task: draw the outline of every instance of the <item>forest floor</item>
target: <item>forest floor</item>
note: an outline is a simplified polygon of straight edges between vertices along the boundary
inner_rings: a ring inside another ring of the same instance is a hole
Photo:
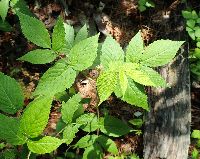
[[[81,0],[68,0],[66,6],[62,5],[62,1],[39,0],[37,1],[29,1],[28,5],[30,9],[40,20],[44,22],[49,31],[52,31],[52,28],[55,24],[57,18],[60,14],[64,18],[66,22],[72,25],[77,30],[86,23],[88,23],[90,28],[90,35],[101,31],[100,40],[104,40],[106,34],[111,34],[123,48],[126,47],[131,38],[140,30],[146,45],[158,39],[163,39],[180,26],[177,27],[174,19],[181,16],[181,10],[185,8],[185,4],[181,3],[177,0],[164,1],[160,0],[155,0],[155,8],[149,8],[144,12],[139,12],[138,8],[137,1],[133,0],[118,0],[117,2],[114,0]],[[12,25],[13,29],[11,32],[4,32],[0,31],[0,71],[16,79],[22,86],[24,90],[26,99],[24,104],[26,105],[30,102],[31,94],[37,85],[38,81],[42,75],[52,64],[42,65],[33,65],[29,63],[16,60],[27,52],[34,49],[36,46],[25,39],[20,30],[19,22],[16,16],[10,11],[9,12],[7,18],[8,22]],[[115,141],[120,152],[132,153],[134,152],[142,157],[143,151],[142,135],[130,134],[116,139]],[[114,97],[110,97],[106,104],[112,115],[125,119],[131,119],[136,111],[143,113],[143,110],[129,105],[119,100]],[[192,83],[196,80],[191,77],[191,91],[192,113],[192,129],[200,129],[200,88]],[[52,109],[48,125],[45,130],[45,134],[51,134],[55,132],[57,122],[60,117],[59,106],[60,108],[60,103],[55,101],[54,106]],[[75,84],[78,90],[83,93],[88,97],[95,98],[94,89],[94,84],[88,83],[87,86],[82,84],[80,78]],[[192,47],[193,45],[189,39],[186,31],[184,36],[185,36]],[[192,2],[191,6],[197,6],[198,2],[197,0]],[[62,147],[56,152],[59,153],[67,147]],[[90,112],[94,111],[92,107],[87,107],[88,111]],[[200,5],[199,8],[194,8],[200,10]],[[181,26],[184,27],[184,22]],[[193,146],[191,145],[191,151]]]

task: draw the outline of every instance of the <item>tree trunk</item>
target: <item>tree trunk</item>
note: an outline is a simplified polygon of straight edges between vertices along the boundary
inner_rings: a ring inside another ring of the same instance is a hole
[[[164,77],[171,87],[169,88],[160,88],[158,89],[154,88],[150,88],[148,92],[150,109],[151,109],[149,113],[148,112],[145,119],[144,142],[144,159],[187,159],[188,155],[188,150],[190,142],[190,133],[191,113],[190,90],[190,76],[189,71],[188,50],[188,46],[185,42],[185,45],[179,51],[178,56],[174,60],[166,66],[159,69],[160,74]],[[184,35],[183,31],[178,34],[174,34],[173,37],[174,40],[180,40],[180,36]]]

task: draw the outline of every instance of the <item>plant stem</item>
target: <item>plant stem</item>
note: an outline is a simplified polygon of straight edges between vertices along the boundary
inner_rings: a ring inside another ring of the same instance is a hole
[[[97,105],[96,109],[97,107],[97,118],[99,124],[100,113],[99,112],[99,107]],[[100,131],[98,127],[97,131],[97,135],[99,135],[99,131]]]
[[[27,159],[29,159],[30,158],[31,152],[30,150],[27,157]]]

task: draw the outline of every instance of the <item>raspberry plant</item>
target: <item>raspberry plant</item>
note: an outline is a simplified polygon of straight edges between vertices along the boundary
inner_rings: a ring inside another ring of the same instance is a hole
[[[144,86],[163,87],[167,86],[165,80],[152,68],[167,64],[176,54],[183,41],[159,40],[154,42],[148,46],[144,45],[140,31],[133,37],[125,51],[120,46],[112,37],[108,36],[102,46],[100,54],[100,60],[98,60],[98,40],[99,34],[89,37],[86,25],[81,28],[75,36],[73,27],[63,22],[63,18],[59,17],[51,35],[49,33],[42,22],[35,18],[24,14],[17,10],[16,12],[19,18],[22,32],[27,39],[38,46],[39,48],[31,51],[18,59],[19,60],[26,61],[35,64],[42,64],[51,63],[54,65],[46,71],[41,78],[33,94],[34,100],[28,104],[20,117],[11,117],[11,115],[16,113],[23,108],[23,94],[19,86],[15,80],[1,73],[0,76],[0,110],[7,114],[0,114],[1,129],[0,130],[0,138],[13,145],[22,145],[26,143],[31,153],[42,154],[49,153],[56,149],[62,144],[66,144],[76,148],[84,148],[83,159],[103,158],[103,152],[106,151],[115,156],[118,155],[118,150],[116,145],[112,138],[119,137],[135,130],[131,126],[119,119],[111,115],[106,111],[103,115],[92,113],[85,113],[82,104],[82,99],[79,93],[74,93],[68,101],[61,101],[62,105],[61,112],[62,116],[60,120],[61,127],[58,133],[61,137],[55,136],[43,136],[42,133],[48,122],[52,101],[56,95],[72,87],[77,74],[93,66],[95,60],[103,67],[97,80],[97,88],[100,101],[97,107],[104,101],[114,92],[117,97],[130,104],[138,106],[148,110],[147,97],[144,90]],[[80,129],[88,134],[80,138],[78,142],[74,144],[73,140]]]

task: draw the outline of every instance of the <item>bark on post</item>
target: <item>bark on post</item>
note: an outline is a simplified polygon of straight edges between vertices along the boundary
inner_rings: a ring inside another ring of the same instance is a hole
[[[149,103],[151,110],[146,116],[145,120],[144,141],[144,159],[187,159],[188,155],[188,150],[190,142],[190,133],[191,113],[190,90],[190,78],[189,71],[188,50],[188,46],[186,42],[185,45],[179,51],[178,55],[173,62],[164,67],[159,69],[160,74],[162,75],[171,86],[171,88],[159,89],[151,88],[148,93],[149,97]],[[182,40],[176,36],[174,40]],[[184,35],[184,33],[181,34]]]

